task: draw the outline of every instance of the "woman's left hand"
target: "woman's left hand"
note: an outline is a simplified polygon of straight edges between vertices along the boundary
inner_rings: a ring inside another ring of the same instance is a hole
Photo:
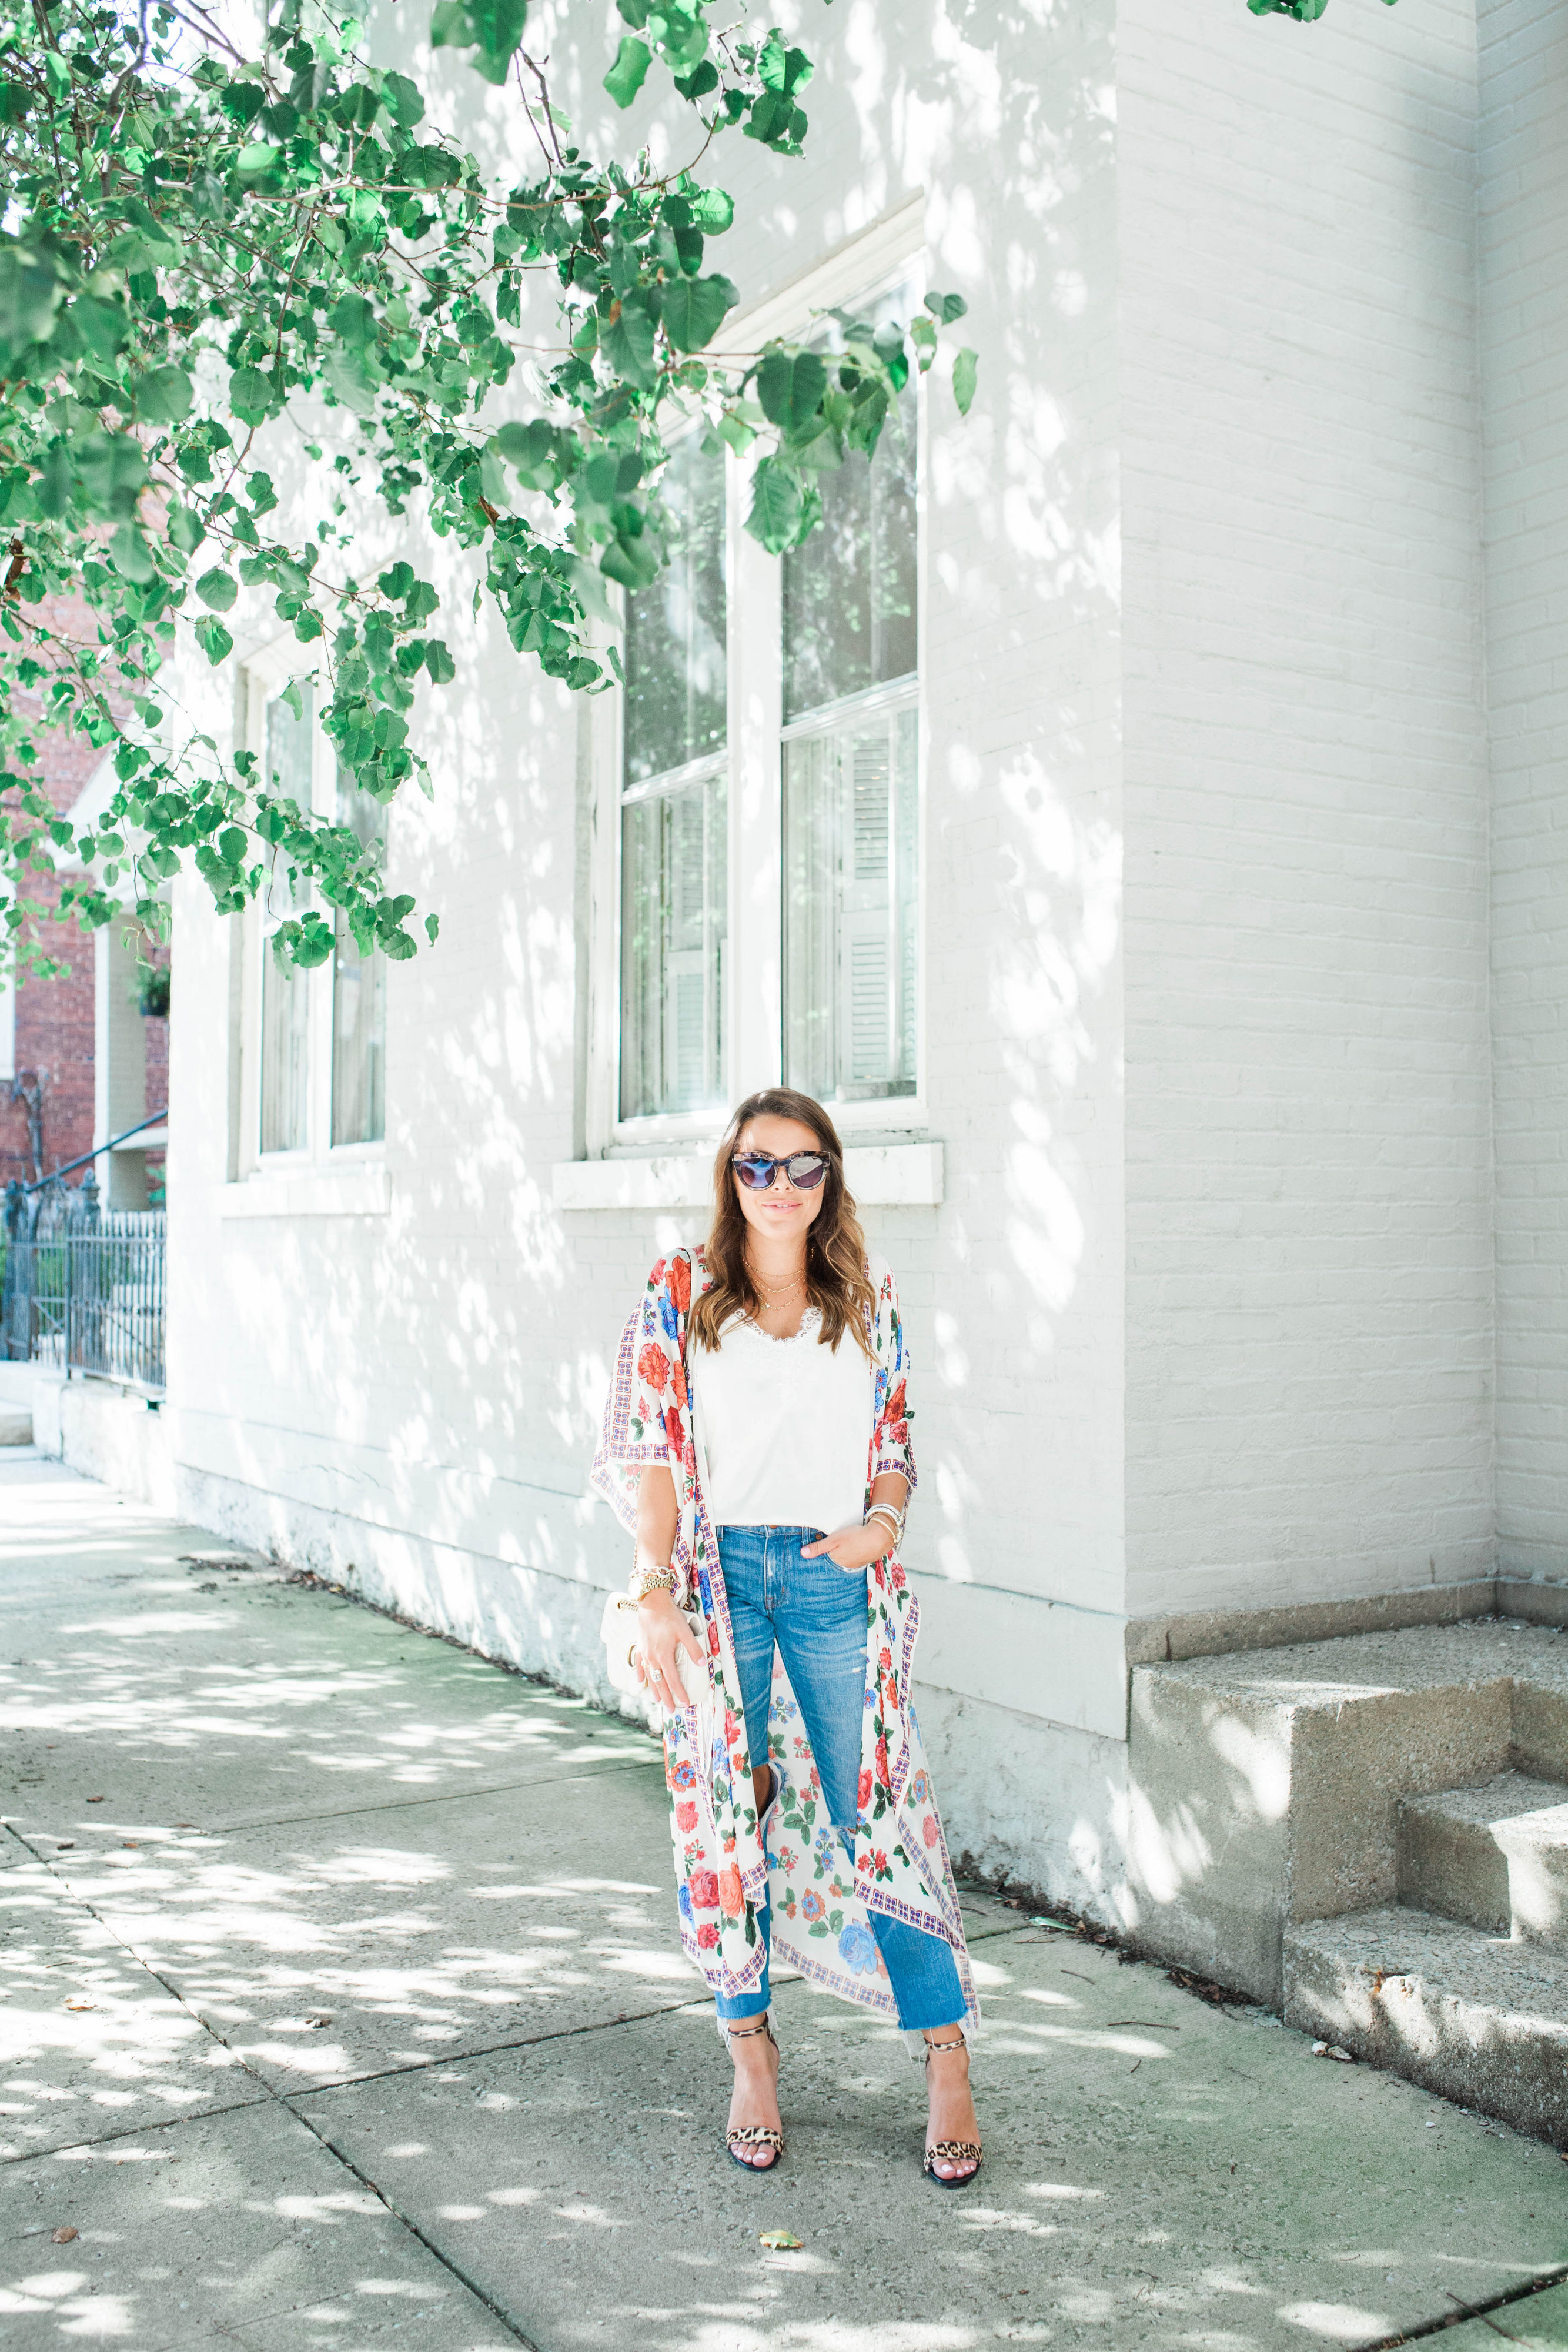
[[[865,1568],[893,1549],[893,1532],[884,1519],[875,1518],[867,1523],[850,1525],[801,1548],[801,1558],[811,1559],[827,1555],[841,1570],[850,1571]]]

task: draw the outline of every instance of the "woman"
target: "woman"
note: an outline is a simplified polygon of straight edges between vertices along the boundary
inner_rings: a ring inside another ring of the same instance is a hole
[[[660,1260],[623,1334],[593,1478],[637,1537],[632,1579],[643,1679],[664,1717],[683,1944],[712,1990],[736,2074],[726,2147],[737,2164],[768,2171],[783,2154],[769,1988],[769,1955],[784,1958],[819,1985],[898,2020],[925,2060],[930,2104],[925,2171],[946,2189],[966,2186],[982,2162],[968,2082],[967,2036],[978,2020],[956,1895],[908,1690],[918,1611],[895,1552],[915,1474],[908,1440],[907,1359],[891,1272],[867,1257],[833,1125],[818,1103],[789,1089],[767,1089],[741,1104],[716,1156],[714,1218],[706,1247]],[[705,1640],[712,1717],[687,1703],[679,1659],[702,1662]]]

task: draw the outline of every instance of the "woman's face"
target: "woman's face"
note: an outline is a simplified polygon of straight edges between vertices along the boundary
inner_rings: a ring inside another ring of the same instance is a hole
[[[799,1242],[803,1248],[806,1230],[821,1211],[827,1193],[827,1178],[814,1189],[800,1191],[791,1183],[785,1169],[779,1166],[767,1190],[751,1190],[732,1169],[731,1179],[746,1223],[759,1235],[766,1235],[770,1241]],[[737,1154],[754,1153],[781,1160],[797,1153],[821,1151],[820,1140],[811,1129],[785,1117],[761,1116],[748,1122],[741,1131],[735,1148]]]

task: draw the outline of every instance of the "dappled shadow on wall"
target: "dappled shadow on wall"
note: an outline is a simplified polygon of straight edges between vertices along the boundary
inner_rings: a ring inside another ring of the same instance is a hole
[[[936,1257],[942,1306],[913,1316],[925,1439],[911,1561],[960,1581],[981,1575],[1003,1438],[990,1366],[1005,1313],[1009,1379],[1089,1393],[1084,1368],[1107,1318],[1084,1273],[1111,1279],[1112,1142],[1119,1074],[1110,1030],[1118,933],[1115,760],[1116,499],[1111,427],[1110,49],[1076,12],[1005,8],[939,26],[940,68],[923,76],[867,11],[823,31],[821,73],[852,99],[861,125],[831,148],[831,235],[848,232],[924,184],[933,283],[966,287],[982,361],[981,396],[960,425],[946,382],[932,379],[925,669],[929,709],[925,998],[931,1130],[949,1141],[948,1206],[938,1221],[883,1219],[893,1255]],[[388,1117],[393,1206],[374,1231],[326,1219],[225,1229],[223,1352],[246,1370],[176,1399],[223,1422],[230,1473],[258,1492],[375,1525],[375,1590],[535,1666],[580,1656],[584,1612],[562,1587],[619,1552],[582,1491],[615,1337],[657,1246],[705,1221],[563,1217],[552,1202],[550,1163],[571,1150],[579,989],[573,798],[578,714],[484,615],[470,625],[468,566],[443,542],[436,570],[461,682],[430,699],[421,722],[434,754],[435,802],[400,808],[393,868],[433,897],[446,927],[435,953],[390,973]],[[305,1557],[340,1575],[354,1563],[352,1527],[342,1523]],[[975,158],[1016,157],[1009,205],[998,211]],[[776,169],[779,224],[817,164]],[[517,1573],[488,1578],[474,1563],[498,1558]],[[298,1432],[332,1435],[320,1459]]]

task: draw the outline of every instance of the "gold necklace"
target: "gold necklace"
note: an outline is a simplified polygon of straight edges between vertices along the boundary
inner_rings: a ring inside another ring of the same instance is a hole
[[[795,1277],[779,1291],[771,1295],[763,1288],[759,1281],[753,1276],[754,1285],[764,1305],[770,1307],[789,1296],[791,1292],[804,1286],[804,1277]]]

